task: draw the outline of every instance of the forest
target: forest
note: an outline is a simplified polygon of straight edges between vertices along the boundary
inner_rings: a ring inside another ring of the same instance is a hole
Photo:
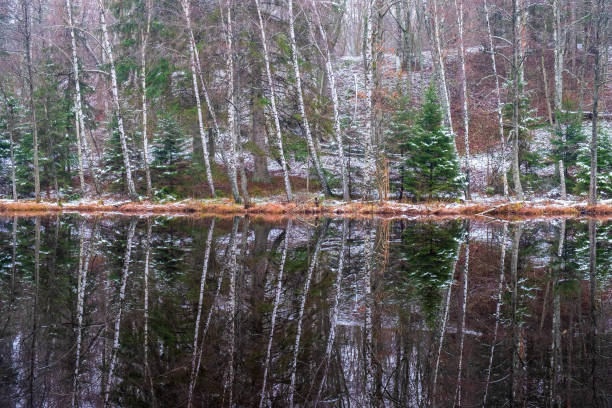
[[[607,203],[612,197],[612,88],[610,77],[612,39],[611,0],[340,0],[174,0],[2,0],[0,12],[0,201],[90,202],[121,201],[168,203],[188,199],[224,199],[246,207],[257,201],[295,202],[324,201],[479,202],[493,199],[518,201],[548,199],[558,202]]]

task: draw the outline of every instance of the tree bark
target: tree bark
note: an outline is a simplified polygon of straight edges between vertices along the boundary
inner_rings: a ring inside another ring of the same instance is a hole
[[[334,133],[336,141],[338,145],[338,159],[340,162],[340,166],[342,181],[343,197],[344,201],[350,201],[349,178],[346,158],[345,156],[343,135],[341,130],[339,102],[335,78],[335,71],[334,71],[326,33],[323,28],[317,6],[313,4],[313,8],[317,19],[317,25],[322,41],[324,49],[321,53],[323,54],[325,61],[325,66],[328,78],[328,82],[332,99],[333,112],[334,116]],[[313,41],[316,43],[313,32]],[[356,102],[355,107],[356,110]]]
[[[78,165],[79,167],[78,173],[81,191],[81,195],[85,198],[86,194],[84,176],[84,161],[82,149],[82,140],[85,136],[84,123],[82,119],[83,114],[82,107],[82,99],[80,87],[80,79],[74,28],[74,24],[72,14],[72,7],[71,0],[66,0],[66,6],[68,18],[68,23],[70,27],[70,31],[72,54],[72,62],[74,74],[75,88],[75,108],[76,120],[77,150]]]
[[[279,116],[276,104],[276,98],[273,80],[271,71],[269,54],[268,52],[266,34],[259,0],[255,0],[255,2],[259,23],[260,33],[262,41],[263,53],[270,95],[270,102],[274,120],[277,142],[279,150],[279,155],[283,176],[287,200],[292,201],[293,199],[286,160],[284,152]]]
[[[290,40],[292,59],[293,70],[296,82],[296,89],[301,118],[308,149],[316,173],[322,188],[326,196],[331,196],[331,191],[329,187],[319,159],[318,153],[315,148],[311,131],[305,107],[298,57],[298,50],[295,35],[295,29],[293,7],[293,0],[287,0],[289,13],[289,22]]]
[[[123,122],[123,117],[121,109],[115,64],[106,23],[105,18],[106,10],[102,0],[98,0],[100,11],[100,16],[103,35],[103,40],[104,48],[110,64],[111,78],[111,87],[114,107],[116,112],[117,119],[124,164],[129,197],[133,201],[137,201],[138,198],[132,176],[131,166],[127,144],[127,140]]]
[[[27,79],[29,91],[29,99],[30,115],[33,139],[33,159],[35,196],[36,202],[40,202],[41,198],[40,191],[40,171],[39,166],[38,131],[36,116],[34,97],[34,80],[32,56],[32,45],[31,32],[32,26],[30,12],[30,1],[26,0],[21,0],[21,3],[23,14],[25,52],[27,73]]]
[[[376,0],[366,0],[366,26],[363,51],[366,99],[366,117],[364,137],[364,177],[362,197],[365,201],[374,196],[374,188],[373,184],[376,171],[376,161],[373,144],[375,139],[374,112],[373,92],[374,82],[374,70],[373,51],[374,31],[373,27],[374,19],[374,9],[373,2]]]
[[[553,30],[554,52],[554,66],[555,88],[554,96],[555,128],[556,133],[561,136],[562,151],[564,151],[566,139],[561,124],[561,119],[560,115],[562,110],[563,82],[564,58],[564,51],[566,38],[565,31],[562,27],[561,0],[553,0],[553,8],[554,26]],[[560,178],[560,189],[561,199],[567,199],[564,161],[562,156],[558,163]]]
[[[146,49],[150,31],[151,11],[150,0],[145,0],[146,29],[141,31],[141,70],[140,75],[142,91],[142,128],[143,150],[143,163],[145,171],[147,197],[152,198],[152,187],[149,163],[148,152],[147,121],[147,105],[146,70]]]
[[[503,127],[503,119],[500,87],[499,78],[495,57],[495,47],[490,22],[488,4],[487,0],[484,0],[484,7],[489,45],[491,52],[491,60],[495,83],[496,108],[501,146],[501,157],[500,162],[501,168],[504,197],[508,197],[508,186],[506,162],[507,147]]]
[[[521,36],[522,28],[520,24],[521,20],[520,15],[519,0],[513,0],[512,5],[512,42],[513,46],[512,67],[513,97],[513,110],[512,114],[513,134],[512,164],[514,189],[518,199],[523,201],[524,197],[520,177],[519,154],[519,121],[520,95],[522,87],[522,63],[521,40]]]
[[[202,143],[203,157],[207,179],[211,193],[211,197],[215,197],[215,191],[210,162],[203,120],[198,81],[199,57],[196,61],[196,54],[197,50],[191,24],[189,0],[181,0],[181,4],[187,26],[189,41],[190,60],[191,66],[192,79],[198,117],[199,131]],[[204,88],[204,84],[200,76],[200,81]],[[213,121],[216,127],[216,120],[213,116]],[[213,109],[206,100],[210,110]],[[208,95],[206,91],[204,95]]]
[[[457,21],[459,32],[459,60],[461,69],[461,73],[463,100],[464,143],[465,149],[465,164],[466,186],[466,199],[471,201],[470,184],[470,162],[469,139],[469,120],[468,101],[467,78],[465,64],[464,34],[463,19],[463,0],[459,0],[459,5],[456,0],[455,1],[455,7],[457,15]]]

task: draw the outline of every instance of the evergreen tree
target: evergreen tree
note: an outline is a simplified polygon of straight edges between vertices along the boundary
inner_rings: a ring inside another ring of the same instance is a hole
[[[104,167],[102,172],[105,179],[110,182],[110,187],[115,191],[127,192],[127,188],[123,156],[117,119],[114,115],[110,124],[111,135],[106,144],[104,151],[103,163]],[[133,151],[131,153],[132,138],[130,133],[126,133],[127,139],[128,150],[130,150],[130,157],[134,157]]]
[[[170,114],[163,114],[158,120],[157,128],[154,137],[152,149],[153,159],[153,167],[161,177],[173,177],[176,175],[178,162],[184,159],[185,145],[185,138],[181,127],[177,120]]]
[[[597,162],[597,189],[599,197],[603,199],[607,199],[612,198],[612,138],[611,129],[604,130],[604,128],[600,128],[598,133]],[[577,194],[588,192],[590,179],[590,155],[589,144],[586,142],[580,145],[580,149],[577,155],[577,163],[578,171],[575,189],[574,189]]]
[[[559,160],[563,160],[564,166],[566,185],[567,191],[571,191],[574,187],[575,181],[571,176],[570,169],[576,166],[581,144],[585,142],[586,138],[583,132],[579,117],[574,114],[567,114],[557,113],[557,120],[561,121],[561,126],[556,129],[555,134],[555,138],[552,140],[553,148],[551,157],[556,164]],[[561,141],[565,138],[565,142]]]
[[[402,200],[404,191],[405,161],[405,141],[408,140],[414,120],[414,114],[409,108],[410,98],[400,93],[395,101],[395,109],[393,113],[385,142],[385,153],[391,164],[391,168],[394,172],[399,175],[399,179],[392,179],[391,184],[393,189],[398,191],[398,199]]]
[[[453,146],[452,134],[442,127],[442,112],[433,82],[427,89],[419,117],[416,124],[411,126],[402,147],[406,152],[404,180],[404,188],[417,200],[421,200],[424,196],[428,199],[457,196],[463,185],[458,159]]]

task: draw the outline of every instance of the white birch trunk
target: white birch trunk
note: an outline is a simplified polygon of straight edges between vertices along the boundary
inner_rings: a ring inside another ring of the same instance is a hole
[[[237,175],[237,158],[236,147],[237,143],[236,120],[236,110],[235,99],[234,62],[233,39],[233,28],[231,12],[231,0],[227,0],[227,24],[225,28],[227,46],[228,50],[227,61],[228,87],[227,92],[228,126],[228,134],[225,139],[224,148],[227,168],[232,194],[236,203],[241,203],[241,198],[238,190]]]
[[[327,224],[323,226],[323,227],[317,240],[310,264],[307,272],[303,290],[301,296],[300,307],[297,322],[297,329],[293,352],[293,358],[291,366],[291,375],[289,395],[289,407],[293,408],[294,404],[294,399],[298,357],[302,331],[302,325],[306,302],[314,270],[318,264],[318,260],[322,242],[326,234],[327,228]]]
[[[560,115],[562,108],[563,82],[564,58],[565,33],[561,25],[561,7],[560,0],[553,0],[553,4],[554,26],[553,30],[554,52],[554,76],[555,80],[554,103],[555,131],[561,136],[562,149],[565,149],[566,138],[561,125]],[[566,189],[565,170],[563,158],[558,161],[559,168],[560,180],[560,189],[561,199],[565,200],[567,197]]]
[[[198,81],[198,70],[199,64],[196,65],[196,57],[197,49],[192,31],[190,13],[189,0],[181,0],[181,3],[187,27],[189,39],[189,45],[191,69],[194,93],[196,101],[196,105],[198,116],[199,129],[203,152],[203,157],[207,179],[212,197],[215,198],[215,192],[214,183],[212,178],[211,167],[209,157],[206,137],[204,127]]]
[[[84,123],[82,119],[83,114],[82,107],[82,98],[80,88],[80,79],[76,43],[72,13],[72,7],[71,0],[66,0],[66,7],[68,18],[68,23],[70,27],[70,31],[72,55],[72,61],[75,84],[75,112],[76,116],[75,120],[77,140],[78,174],[81,192],[82,196],[85,197],[86,193],[84,177],[84,162],[82,148],[82,140],[85,136]]]
[[[318,390],[315,402],[315,406],[318,405],[327,377],[330,361],[336,333],[336,328],[338,321],[339,303],[341,292],[341,286],[344,266],[346,242],[347,242],[348,221],[345,217],[343,221],[342,232],[342,238],[339,256],[338,267],[336,274],[336,280],[334,286],[334,297],[332,309],[330,316],[330,330],[328,336],[324,360],[324,365],[322,378]]]
[[[366,25],[363,55],[364,61],[366,101],[366,116],[364,142],[364,164],[363,199],[366,200],[374,196],[374,186],[373,186],[376,170],[376,161],[373,144],[375,138],[373,97],[374,77],[373,56],[372,43],[374,40],[374,32],[373,27],[374,21],[374,0],[366,0]]]
[[[202,345],[204,340],[203,335],[201,340],[199,341],[200,345],[198,343],[200,328],[200,324],[203,306],[203,298],[208,270],[209,259],[211,251],[213,234],[215,225],[215,218],[212,218],[211,224],[209,228],[206,244],[203,264],[201,278],[199,294],[198,307],[194,332],[193,351],[188,400],[188,407],[191,408],[192,405],[193,393],[199,372],[199,365],[196,364],[198,351]]]
[[[435,57],[437,60],[439,81],[440,81],[439,87],[444,111],[445,123],[454,135],[450,105],[450,99],[448,91],[443,55],[443,51],[441,41],[438,13],[437,0],[431,0],[433,7],[433,37],[434,41]]]
[[[335,80],[335,76],[326,33],[321,22],[320,16],[318,12],[317,5],[313,3],[313,7],[316,17],[318,30],[322,39],[324,49],[321,53],[325,59],[325,66],[328,78],[329,86],[332,99],[333,112],[334,116],[334,134],[338,147],[338,158],[340,162],[340,167],[342,179],[342,183],[343,197],[344,201],[350,201],[349,180],[347,164],[345,153],[343,136],[341,128],[339,108],[339,102]],[[357,91],[355,90],[355,101],[353,121],[355,121],[357,104]],[[312,31],[313,42],[317,44]],[[355,73],[355,88],[357,79]]]
[[[267,378],[270,362],[271,354],[271,350],[275,327],[277,314],[282,290],[282,282],[285,263],[290,239],[290,235],[292,224],[292,220],[289,218],[285,232],[285,236],[283,250],[278,274],[273,308],[271,318],[271,325],[266,352],[266,356],[264,362],[263,382],[260,397],[259,408],[263,408],[264,404],[265,394],[267,382]]]
[[[283,173],[283,176],[287,200],[292,202],[293,198],[283,146],[279,116],[276,104],[276,98],[270,64],[270,60],[267,45],[266,34],[261,11],[260,0],[255,0],[259,23],[260,32],[262,40],[263,52],[267,78],[270,91],[270,99],[271,107],[274,119],[276,135],[279,151],[279,156]]]
[[[328,197],[331,193],[316,150],[314,144],[309,122],[306,113],[301,80],[301,75],[299,67],[297,44],[295,34],[293,4],[293,0],[287,0],[289,13],[289,20],[290,42],[291,48],[293,69],[296,81],[296,90],[298,98],[298,103],[308,149],[311,157],[312,162],[324,192]]]
[[[455,7],[457,15],[457,21],[459,32],[459,60],[461,69],[461,73],[463,100],[464,143],[465,147],[465,172],[467,184],[466,187],[466,199],[471,200],[470,185],[470,162],[469,139],[469,118],[468,101],[467,78],[465,64],[464,34],[463,19],[463,0],[459,0],[459,5],[456,0],[455,1]]]
[[[146,186],[147,192],[147,197],[151,198],[152,194],[152,187],[149,163],[148,152],[147,121],[147,98],[146,94],[147,90],[146,85],[146,51],[150,30],[151,11],[149,0],[145,0],[146,26],[146,30],[141,31],[141,70],[140,75],[142,91],[142,128],[143,150],[143,163],[145,171]]]
[[[520,93],[522,78],[522,71],[521,33],[522,31],[520,13],[519,0],[513,0],[512,20],[512,39],[513,47],[512,68],[513,94],[513,138],[512,159],[513,181],[514,187],[518,200],[524,201],[524,197],[520,177],[519,154],[519,147],[518,140],[520,131],[519,126],[519,109]]]
[[[364,263],[365,263],[363,284],[364,288],[364,296],[365,306],[363,335],[364,339],[363,350],[365,370],[365,388],[364,392],[366,405],[375,406],[374,401],[374,395],[375,385],[373,360],[374,350],[372,312],[374,302],[372,292],[372,273],[374,272],[375,260],[375,245],[376,227],[374,224],[370,232],[367,223],[364,227],[366,236],[364,240]]]
[[[119,341],[122,313],[125,302],[125,294],[128,276],[129,274],[129,267],[131,256],[132,243],[135,232],[136,223],[136,219],[133,219],[130,223],[127,239],[126,250],[124,258],[124,264],[119,296],[119,308],[117,312],[115,323],[113,343],[111,353],[111,360],[109,366],[109,370],[104,393],[104,405],[109,406],[109,398],[113,380],[119,346],[120,345]]]
[[[495,50],[489,16],[488,1],[484,0],[484,7],[487,26],[487,31],[489,44],[491,51],[491,60],[495,83],[496,105],[499,132],[501,144],[501,157],[500,162],[502,177],[504,197],[508,197],[509,190],[508,187],[508,182],[506,173],[507,169],[506,164],[506,156],[507,152],[506,141],[503,128],[503,119],[500,87],[499,82],[499,77],[495,57]]]
[[[463,353],[465,334],[466,311],[468,291],[469,261],[469,253],[470,249],[469,242],[469,225],[468,227],[465,248],[465,255],[464,266],[462,276],[463,286],[461,312],[461,322],[460,331],[459,350],[458,373],[457,375],[456,401],[457,402],[452,405],[462,407],[462,384],[463,362]]]
[[[488,395],[488,390],[490,383],[494,355],[497,338],[500,319],[500,314],[502,302],[502,298],[504,283],[505,261],[505,243],[507,232],[507,224],[504,223],[500,241],[501,245],[500,266],[500,273],[498,287],[494,329],[493,334],[493,339],[491,345],[488,368],[485,382],[485,386],[483,400],[483,408],[486,406]]]
[[[138,197],[133,180],[130,161],[129,154],[121,109],[115,64],[106,23],[105,18],[106,10],[102,0],[98,0],[100,11],[100,16],[103,35],[103,40],[104,48],[110,64],[111,78],[111,87],[114,107],[116,112],[120,136],[120,140],[122,151],[128,189],[128,195],[132,201],[137,201]]]

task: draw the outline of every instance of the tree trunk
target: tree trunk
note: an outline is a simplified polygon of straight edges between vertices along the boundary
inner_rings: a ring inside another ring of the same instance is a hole
[[[499,82],[499,77],[495,57],[495,49],[489,16],[488,1],[484,0],[484,6],[487,28],[488,39],[491,52],[491,60],[495,83],[496,106],[499,132],[501,144],[501,157],[500,161],[502,177],[504,197],[508,197],[508,187],[506,161],[507,147],[503,127],[503,119],[500,87]]]
[[[199,91],[198,80],[199,64],[196,60],[196,54],[197,50],[193,34],[190,15],[189,0],[181,0],[181,3],[187,27],[189,39],[189,45],[192,79],[198,117],[199,131],[202,144],[203,153],[203,157],[207,179],[211,193],[211,197],[215,197],[215,191],[210,162],[206,138],[204,128],[203,118]],[[204,88],[204,84],[200,76],[200,81]],[[216,120],[213,116],[213,121],[216,127]],[[207,102],[211,111],[212,109],[211,104]],[[204,95],[208,95],[206,91]]]
[[[374,39],[374,31],[373,27],[374,17],[374,10],[373,2],[376,0],[366,0],[366,27],[364,41],[363,57],[364,61],[366,101],[366,118],[364,140],[364,179],[362,197],[366,200],[374,197],[374,186],[373,186],[376,170],[376,161],[373,144],[375,137],[373,92],[374,80],[374,71],[373,52],[372,48]]]
[[[561,0],[553,0],[553,6],[554,26],[553,30],[554,52],[554,66],[555,88],[554,96],[555,128],[557,134],[561,136],[561,142],[562,152],[564,152],[566,139],[562,128],[560,115],[562,110],[563,82],[564,59],[565,37],[565,32],[562,28],[561,23]],[[562,156],[558,163],[559,167],[560,181],[560,188],[561,200],[567,199],[564,161]]]
[[[513,180],[514,188],[518,199],[522,201],[524,198],[520,177],[519,154],[519,107],[522,76],[521,71],[522,71],[521,34],[522,31],[519,5],[519,0],[513,0],[512,23],[512,41],[513,45],[512,68],[513,96],[513,114],[512,118],[513,130],[513,139],[512,160]]]
[[[266,34],[260,6],[260,0],[255,0],[259,23],[262,42],[264,60],[265,64],[268,83],[270,90],[270,102],[274,120],[276,135],[279,151],[280,162],[282,170],[287,200],[292,202],[293,198],[283,146],[279,116],[276,104],[276,98],[270,64],[270,60],[267,45]]]
[[[306,113],[298,59],[298,50],[295,35],[293,4],[293,0],[287,0],[289,12],[289,22],[290,40],[292,59],[293,70],[296,82],[296,89],[302,122],[308,149],[316,173],[322,188],[326,196],[331,196],[331,191],[329,187],[319,159],[318,153],[315,148],[309,122]]]
[[[74,74],[75,88],[75,107],[76,121],[75,126],[77,138],[77,154],[79,170],[78,171],[81,193],[82,197],[86,196],[84,176],[84,162],[82,148],[82,140],[85,136],[84,123],[82,119],[83,114],[82,107],[82,99],[80,87],[80,79],[74,28],[74,24],[72,14],[72,7],[71,0],[66,0],[66,6],[68,18],[68,23],[70,27],[70,31],[72,54],[72,62]]]
[[[268,148],[266,140],[266,121],[263,100],[263,95],[260,66],[255,60],[250,63],[253,65],[252,80],[254,84],[252,88],[251,101],[252,138],[252,140],[256,147],[255,151],[252,152],[254,160],[253,182],[270,183],[270,176],[267,165],[268,161],[267,152],[268,154]]]
[[[602,68],[604,64],[601,52],[604,48],[602,43],[605,36],[604,25],[604,19],[605,19],[603,7],[604,0],[596,0],[596,9],[594,13],[595,19],[594,57],[593,68],[594,73],[593,86],[593,91],[592,118],[591,123],[592,129],[590,143],[590,178],[588,200],[589,205],[597,205],[597,163],[598,129],[599,99],[600,87],[602,83]],[[607,54],[608,53],[604,53],[604,58]]]
[[[271,350],[275,327],[277,313],[280,303],[280,299],[282,291],[282,283],[284,268],[286,260],[292,223],[292,219],[289,219],[285,230],[285,234],[283,250],[281,257],[276,285],[275,295],[270,324],[270,333],[268,340],[266,355],[264,362],[263,384],[262,385],[259,407],[260,408],[264,407],[265,392],[266,390],[267,376],[269,368],[271,355]]]
[[[228,106],[228,134],[225,139],[224,148],[226,159],[227,170],[230,181],[230,186],[234,200],[237,204],[242,202],[238,189],[237,180],[237,158],[236,154],[237,132],[235,95],[234,66],[233,33],[233,28],[231,12],[231,0],[227,0],[227,23],[224,22],[227,47],[227,67],[226,67],[228,78],[227,98]]]
[[[141,70],[140,75],[142,91],[142,128],[143,150],[143,163],[145,171],[147,197],[152,198],[152,187],[149,163],[148,152],[147,121],[147,93],[146,82],[146,49],[150,31],[151,10],[149,0],[145,0],[146,26],[146,30],[141,31]]]
[[[438,13],[437,0],[431,0],[433,8],[432,14],[433,34],[433,54],[435,54],[434,61],[434,65],[437,65],[439,82],[439,86],[445,119],[445,123],[454,135],[450,104],[450,98],[447,85],[441,40]]]
[[[332,101],[334,118],[334,133],[336,141],[338,145],[338,158],[340,162],[340,166],[342,181],[343,197],[344,201],[350,201],[349,178],[347,164],[345,156],[343,136],[341,128],[339,102],[335,80],[335,76],[326,33],[324,29],[316,5],[314,11],[316,16],[318,29],[321,36],[324,49],[322,53],[325,59],[325,64]],[[313,34],[313,41],[315,42]],[[355,109],[356,111],[356,102]]]
[[[464,34],[463,23],[463,0],[459,0],[459,4],[457,4],[457,0],[455,0],[455,7],[457,15],[457,21],[459,32],[459,59],[461,70],[461,74],[463,98],[463,111],[464,133],[465,157],[466,190],[466,199],[471,201],[470,184],[470,162],[469,139],[469,119],[468,102],[467,79],[465,64]]]
[[[36,202],[40,202],[41,198],[40,191],[40,176],[39,163],[38,140],[38,133],[34,97],[34,82],[32,55],[32,47],[31,32],[32,26],[30,14],[30,1],[26,0],[21,0],[21,4],[23,11],[23,15],[25,51],[27,74],[27,79],[29,90],[29,95],[30,115],[33,139],[33,159],[35,196]]]
[[[100,11],[100,16],[103,35],[104,48],[110,64],[112,92],[113,102],[117,117],[122,151],[128,189],[128,195],[132,201],[138,201],[138,196],[133,181],[129,153],[127,145],[127,140],[124,128],[123,119],[119,97],[119,91],[117,81],[117,77],[114,60],[105,18],[106,9],[103,4],[103,0],[98,0]]]

